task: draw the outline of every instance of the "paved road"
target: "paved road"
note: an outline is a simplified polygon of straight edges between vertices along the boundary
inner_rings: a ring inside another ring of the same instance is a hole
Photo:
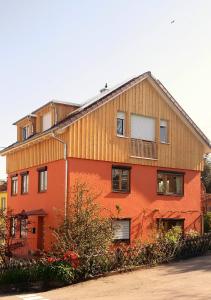
[[[186,299],[197,300],[202,299],[211,300],[211,255],[161,266],[149,269],[141,270],[125,273],[89,281],[79,284],[43,293],[11,296],[1,296],[1,300],[16,300],[20,299],[29,300],[110,300],[115,300],[119,299],[124,300],[157,300]]]

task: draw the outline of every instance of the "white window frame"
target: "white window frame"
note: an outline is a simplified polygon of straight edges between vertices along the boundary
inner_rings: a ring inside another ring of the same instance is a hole
[[[21,194],[27,194],[29,191],[29,173],[27,172],[22,174],[21,175]]]
[[[126,136],[125,135],[125,112],[119,111],[117,113],[116,127],[117,125],[116,132],[117,136],[122,137]],[[119,119],[122,123],[123,131],[122,133],[118,133],[118,121]]]
[[[31,134],[30,135],[31,127],[30,125],[26,125],[28,126],[24,126],[22,129],[22,139],[24,140],[28,139]],[[24,134],[25,131],[25,136]]]
[[[4,210],[6,209],[6,198],[7,197],[3,196],[1,198],[1,209]]]
[[[150,116],[146,116],[135,114],[131,114],[131,138],[136,139],[148,141],[153,142],[157,141],[156,140],[156,118]],[[143,127],[145,127],[147,128],[143,130]],[[144,122],[146,123],[144,126]]]
[[[169,121],[162,119],[160,121],[160,142],[164,144],[168,144],[168,122]],[[166,132],[165,130],[165,140],[161,140],[161,128],[165,128]]]
[[[45,168],[38,170],[38,191],[41,192],[45,192],[47,191],[48,179],[48,171],[46,166]]]
[[[15,175],[11,177],[11,195],[14,196],[18,194],[18,175]]]
[[[131,234],[131,219],[127,218],[125,219],[113,219],[112,222],[112,226],[114,230],[114,234],[113,241],[116,242],[130,242],[131,238],[130,236]],[[125,231],[128,230],[128,232]],[[116,226],[116,230],[115,228]],[[122,233],[121,231],[122,229]]]
[[[52,127],[52,116],[51,112],[49,112],[45,113],[42,117],[42,131],[45,131]]]

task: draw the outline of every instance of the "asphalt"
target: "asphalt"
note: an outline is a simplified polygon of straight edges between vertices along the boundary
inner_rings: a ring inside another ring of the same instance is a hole
[[[9,296],[1,296],[1,300],[15,300],[19,299],[30,300],[98,300],[114,300],[118,299],[125,300],[154,300],[187,299],[195,299],[199,300],[204,299],[208,300],[211,299],[211,255],[191,259],[182,261],[147,269],[138,270],[126,273],[114,275],[89,281],[63,288],[42,293],[32,294],[24,294]]]

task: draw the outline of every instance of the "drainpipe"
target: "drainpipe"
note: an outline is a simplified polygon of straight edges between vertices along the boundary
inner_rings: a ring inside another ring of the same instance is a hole
[[[67,151],[67,143],[61,139],[56,136],[54,132],[53,131],[52,136],[53,138],[59,142],[63,144],[64,148],[64,152],[65,168],[65,187],[64,204],[64,218],[65,222],[67,218],[67,204],[68,198],[67,200],[68,192],[67,194],[68,182],[68,168]]]

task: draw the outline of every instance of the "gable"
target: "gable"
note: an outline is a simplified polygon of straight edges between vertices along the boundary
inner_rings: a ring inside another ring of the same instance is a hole
[[[152,84],[147,78],[97,108],[81,118],[70,126],[70,138],[71,142],[69,155],[74,157],[90,159],[105,160],[128,163],[175,168],[201,170],[203,163],[203,155],[206,149],[205,144],[198,135],[183,118],[180,113],[176,111],[167,100]],[[131,127],[131,114],[135,114],[154,118],[156,121],[156,141],[158,148],[158,159],[144,159],[131,157],[130,149]],[[125,137],[117,137],[116,132],[116,118],[118,110],[126,113],[126,130]],[[159,123],[161,119],[167,120],[169,124],[169,144],[161,144],[159,141]]]

